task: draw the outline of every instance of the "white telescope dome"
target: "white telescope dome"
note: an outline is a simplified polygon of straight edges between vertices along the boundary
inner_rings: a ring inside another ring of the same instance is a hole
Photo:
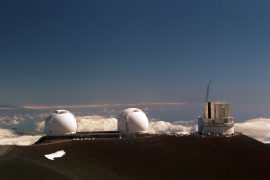
[[[146,115],[142,110],[135,108],[130,108],[123,110],[123,112],[119,115],[118,120],[118,131],[121,132],[139,132],[144,131],[148,129],[149,123],[148,119]]]
[[[46,118],[45,123],[45,133],[49,136],[65,135],[72,134],[76,133],[78,125],[77,126],[77,122],[73,114],[70,112],[66,110],[56,110]]]

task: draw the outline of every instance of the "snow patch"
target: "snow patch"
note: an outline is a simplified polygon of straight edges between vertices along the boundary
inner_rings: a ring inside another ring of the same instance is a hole
[[[61,151],[58,151],[54,153],[44,155],[47,159],[52,160],[54,160],[56,158],[60,158],[64,156],[66,154],[64,150],[59,150]]]

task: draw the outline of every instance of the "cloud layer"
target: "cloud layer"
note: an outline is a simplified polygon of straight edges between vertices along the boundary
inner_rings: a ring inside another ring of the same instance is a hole
[[[78,126],[78,130],[76,130],[80,132],[87,131],[116,131],[117,129],[117,119],[113,118],[107,118],[102,116],[96,115],[92,115],[94,116],[81,116],[77,117]]]
[[[0,145],[14,145],[25,146],[30,145],[37,141],[38,139],[42,137],[43,136],[39,136],[23,135],[17,135],[13,130],[7,129],[0,129]]]
[[[0,118],[0,145],[31,145],[40,138],[42,134],[37,136],[35,132],[44,132],[44,124],[45,114],[40,114],[37,120],[32,116],[9,116],[11,117],[5,116]],[[187,134],[192,133],[197,131],[197,121],[180,121],[170,122],[159,120],[153,119],[150,120],[149,129],[145,132],[153,134]],[[255,119],[247,120],[243,122],[235,123],[235,131],[240,132],[253,138],[265,143],[270,143],[270,119],[264,118],[257,118]],[[117,130],[117,119],[112,117],[108,117],[97,115],[88,115],[84,116],[77,116],[78,126],[78,131],[82,132],[85,131],[113,131]],[[26,124],[31,124],[32,129],[29,133],[29,131],[19,128]],[[35,133],[31,133],[32,130]]]
[[[147,131],[147,133],[154,134],[169,134],[173,133],[178,134],[189,134],[193,132],[195,132],[196,126],[197,125],[193,125],[195,124],[191,122],[189,123],[182,121],[171,122],[159,121],[152,121],[151,123],[150,121],[149,127]]]
[[[115,118],[107,118],[102,116],[96,115],[92,116],[81,116],[77,117],[78,125],[78,131],[82,132],[83,131],[116,131],[117,129],[117,119]],[[152,120],[149,125],[149,129],[145,132],[155,134],[167,134],[171,133],[182,134],[187,134],[193,132],[195,132],[195,127],[193,122],[180,121],[174,122],[169,122]]]
[[[240,132],[255,139],[264,143],[270,143],[270,119],[264,118],[258,118],[254,119],[248,120],[247,121],[240,123],[235,123],[235,131]]]

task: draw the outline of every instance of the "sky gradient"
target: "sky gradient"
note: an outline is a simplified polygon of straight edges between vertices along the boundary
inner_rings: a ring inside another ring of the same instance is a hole
[[[6,1],[0,1],[0,104],[21,105],[29,104],[38,105],[117,103],[168,102],[200,102],[204,100],[206,85],[211,78],[213,84],[210,95],[216,99],[227,99],[239,107],[254,107],[257,111],[270,112],[270,59],[270,20],[270,2],[265,0],[259,1],[241,0],[184,0],[180,1],[166,0],[161,1],[157,0],[102,0],[90,1],[86,0],[76,1],[66,0],[28,1]]]

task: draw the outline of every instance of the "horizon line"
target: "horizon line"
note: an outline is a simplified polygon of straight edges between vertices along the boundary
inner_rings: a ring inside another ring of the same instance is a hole
[[[22,108],[31,109],[43,109],[60,108],[87,108],[104,107],[121,106],[135,106],[133,105],[140,106],[151,105],[155,106],[164,105],[185,105],[189,103],[185,102],[147,102],[145,103],[113,103],[95,104],[88,104],[70,105],[25,105],[21,106]]]

